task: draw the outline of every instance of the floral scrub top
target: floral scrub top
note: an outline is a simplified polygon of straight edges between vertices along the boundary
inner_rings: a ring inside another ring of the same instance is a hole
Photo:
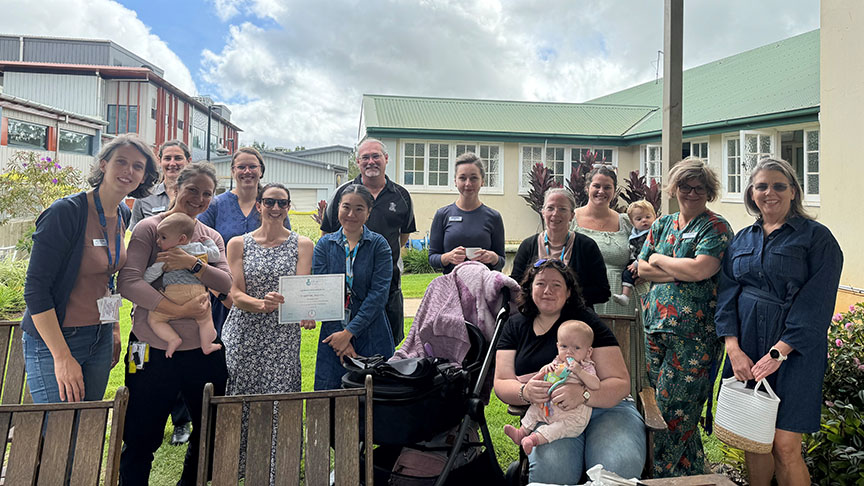
[[[717,303],[717,288],[719,273],[710,278],[697,282],[680,282],[651,283],[650,291],[642,299],[644,325],[647,333],[673,333],[680,336],[716,338],[714,316]],[[707,209],[703,214],[693,219],[683,228],[679,228],[679,213],[663,216],[653,223],[638,259],[647,261],[653,252],[677,258],[694,258],[699,255],[709,255],[721,260],[733,236],[730,226],[725,219]]]

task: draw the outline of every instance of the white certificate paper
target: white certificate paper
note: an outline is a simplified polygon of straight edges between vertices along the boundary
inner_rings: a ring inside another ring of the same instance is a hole
[[[302,320],[331,321],[340,321],[344,319],[345,291],[345,274],[325,274],[318,275],[284,276],[280,277],[279,291],[286,301],[279,306],[278,323],[296,323]]]

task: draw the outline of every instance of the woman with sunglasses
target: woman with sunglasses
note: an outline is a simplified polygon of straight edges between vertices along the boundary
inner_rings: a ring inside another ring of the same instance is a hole
[[[826,367],[827,343],[825,336],[830,324],[843,261],[841,249],[829,229],[816,221],[803,210],[801,187],[791,166],[783,160],[762,159],[753,170],[743,200],[749,213],[757,218],[754,224],[741,230],[730,245],[722,264],[716,319],[716,334],[724,340],[728,357],[723,377],[734,376],[740,381],[766,379],[780,398],[772,452],[767,454],[745,453],[750,485],[769,485],[776,474],[778,484],[810,484],[810,476],[801,454],[802,433],[812,433],[820,429],[822,397],[821,391]]]
[[[314,247],[311,240],[285,228],[284,224],[290,204],[290,193],[282,184],[271,183],[264,186],[258,195],[255,209],[260,215],[262,223],[260,228],[230,241],[227,248],[228,264],[234,277],[230,294],[234,303],[223,326],[222,339],[225,347],[228,378],[226,395],[299,392],[301,388],[300,328],[313,329],[316,321],[303,321],[298,325],[278,324],[278,307],[286,300],[278,292],[280,276],[310,274]],[[245,469],[245,453],[241,457],[241,478]],[[245,445],[246,435],[244,430],[242,437]],[[245,446],[241,444],[241,451],[245,451]]]
[[[318,346],[314,389],[321,390],[341,388],[341,379],[345,372],[341,362],[346,357],[381,355],[386,359],[394,354],[393,336],[385,309],[388,298],[393,269],[390,247],[385,238],[379,234],[369,230],[365,225],[374,204],[374,199],[368,188],[361,184],[349,184],[342,192],[337,202],[338,218],[341,227],[338,231],[323,235],[315,246],[313,260],[313,274],[345,274],[346,306],[344,320],[323,322]]]
[[[654,472],[656,476],[671,477],[700,474],[704,472],[705,459],[698,427],[704,404],[712,391],[711,370],[720,353],[720,343],[715,333],[714,312],[716,308],[720,263],[733,234],[725,219],[706,208],[707,202],[715,200],[719,190],[719,181],[716,175],[701,159],[688,157],[675,165],[669,174],[668,194],[677,198],[681,211],[660,217],[653,223],[639,257],[639,276],[653,283],[643,301],[646,355],[650,385],[656,389],[657,403],[668,425],[668,431],[654,437]]]
[[[522,290],[519,299],[519,314],[511,316],[504,328],[497,348],[494,387],[496,395],[506,403],[516,405],[541,404],[551,399],[554,406],[566,411],[588,403],[593,409],[587,428],[579,437],[562,439],[535,447],[529,457],[529,482],[557,484],[579,484],[585,470],[597,464],[623,477],[640,477],[644,465],[646,448],[645,426],[633,402],[625,399],[630,392],[630,378],[620,349],[613,333],[596,315],[584,305],[576,277],[572,270],[559,259],[541,259],[528,269],[521,284]],[[570,320],[585,321],[594,331],[592,356],[600,383],[600,389],[590,391],[583,385],[575,382],[557,386],[549,396],[550,382],[531,379],[546,363],[557,357],[557,333],[561,323]]]
[[[256,202],[261,186],[260,182],[265,172],[263,157],[254,147],[240,147],[231,158],[231,175],[234,181],[234,188],[214,197],[209,207],[197,218],[203,223],[219,232],[226,244],[234,237],[247,234],[261,226],[261,215],[256,209]],[[215,327],[220,333],[231,305],[230,297],[223,295],[212,295],[211,300],[211,308]],[[291,229],[290,221],[286,216],[284,225],[287,229]]]

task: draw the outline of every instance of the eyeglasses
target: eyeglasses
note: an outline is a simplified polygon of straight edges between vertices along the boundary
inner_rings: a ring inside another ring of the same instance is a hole
[[[775,183],[770,185],[770,188],[775,192],[779,193],[784,192],[789,188],[789,184],[785,183]],[[754,189],[758,192],[767,192],[768,188],[769,188],[769,184],[765,183],[760,183],[755,185],[754,184]]]
[[[259,165],[238,165],[233,168],[239,172],[250,171],[258,171],[260,167]]]
[[[290,199],[288,199],[263,198],[262,201],[263,205],[268,208],[271,208],[278,204],[279,208],[284,209],[288,207],[290,203]]]
[[[375,153],[373,154],[368,154],[364,155],[361,157],[359,157],[359,159],[365,162],[373,161],[377,162],[381,160],[383,158],[383,154],[379,153]]]
[[[557,259],[539,259],[533,264],[534,268],[538,268],[545,264],[548,266],[556,266],[562,268],[566,268],[566,265],[561,260]]]
[[[705,195],[708,189],[703,185],[696,186],[692,186],[688,184],[683,183],[678,185],[678,189],[681,194],[686,195],[694,192],[698,195]]]

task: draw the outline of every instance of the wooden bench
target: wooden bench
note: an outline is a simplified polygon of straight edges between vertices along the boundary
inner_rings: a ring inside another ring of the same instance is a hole
[[[371,485],[373,480],[372,445],[372,379],[367,375],[365,388],[263,395],[213,396],[213,385],[208,383],[205,387],[202,408],[202,427],[197,478],[197,485],[205,486],[211,462],[208,451],[212,449],[212,486],[236,485],[238,480],[243,408],[248,405],[248,438],[246,448],[245,484],[268,484],[271,464],[272,429],[274,418],[278,424],[278,435],[276,439],[276,485],[299,485],[301,455],[305,449],[304,475],[306,485],[330,485],[330,455],[331,429],[334,433],[335,485],[355,486],[361,483],[360,457],[365,456],[365,485]],[[363,452],[359,447],[361,440],[360,405],[365,406],[365,434],[362,438]],[[273,405],[278,401],[278,417],[273,417]],[[304,401],[306,420],[305,435],[303,424]]]
[[[0,405],[0,437],[6,437],[14,426],[14,440],[5,445],[1,460],[6,471],[5,485],[51,485],[68,484],[97,486],[101,484],[112,486],[118,483],[121,444],[129,395],[127,387],[119,387],[113,401],[41,404]],[[102,471],[106,432],[110,416],[110,435],[104,475]]]
[[[23,332],[20,326],[20,321],[1,320],[0,325],[0,391],[3,395],[0,399],[0,404],[12,404],[31,403],[32,399],[26,386],[25,373],[25,364],[21,339]]]

